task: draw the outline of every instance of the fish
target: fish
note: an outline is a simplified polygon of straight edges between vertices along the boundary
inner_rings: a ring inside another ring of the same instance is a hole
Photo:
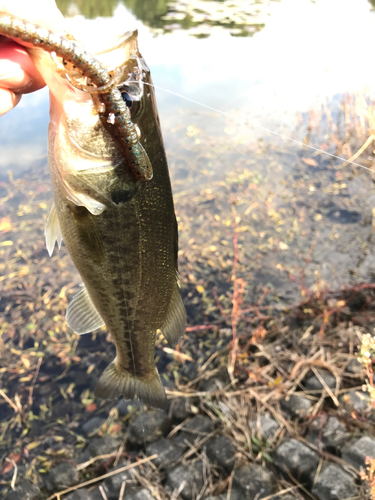
[[[103,372],[96,386],[95,395],[100,398],[115,399],[122,395],[126,399],[138,398],[150,406],[162,409],[166,407],[166,395],[154,360],[156,333],[160,331],[170,346],[174,347],[185,333],[186,316],[178,281],[178,231],[167,162],[150,72],[138,48],[137,31],[127,32],[111,47],[95,56],[110,76],[117,73],[113,85],[109,79],[81,84],[79,77],[89,77],[89,70],[63,65],[57,68],[56,57],[74,60],[74,47],[65,44],[65,52],[48,50],[35,43],[35,31],[27,40],[28,51],[50,89],[50,120],[48,136],[48,158],[53,188],[54,202],[47,219],[45,233],[48,252],[52,254],[56,241],[60,247],[62,239],[83,282],[82,288],[69,304],[66,315],[67,324],[79,335],[91,332],[105,325],[116,347],[116,357]],[[120,95],[129,115],[123,131],[113,123],[111,103],[106,107],[106,95],[113,93]],[[137,149],[135,156],[151,159],[152,175],[143,176],[131,156],[134,145]],[[120,138],[131,135],[134,142],[125,144]],[[0,13],[0,32],[4,32]],[[83,52],[79,45],[78,55]]]

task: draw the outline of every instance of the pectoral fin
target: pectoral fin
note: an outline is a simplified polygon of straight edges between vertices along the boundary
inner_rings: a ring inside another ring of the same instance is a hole
[[[50,256],[52,256],[55,244],[55,241],[57,241],[58,247],[60,250],[62,239],[62,235],[59,222],[55,205],[55,203],[53,203],[50,210],[47,220],[45,230],[45,234],[46,244],[47,250]]]
[[[66,318],[68,326],[74,330],[79,335],[91,332],[103,326],[104,322],[95,307],[85,287],[83,287],[70,303],[67,309]]]
[[[186,313],[185,308],[183,304],[179,287],[178,288],[177,283],[171,298],[171,301],[168,308],[167,313],[162,326],[161,325],[160,330],[170,346],[173,347],[177,344],[185,332],[186,326]]]

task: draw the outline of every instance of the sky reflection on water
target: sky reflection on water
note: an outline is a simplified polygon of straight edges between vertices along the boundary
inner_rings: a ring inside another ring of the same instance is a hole
[[[230,29],[214,28],[208,38],[195,38],[196,30],[177,29],[172,33],[164,33],[145,25],[121,4],[117,6],[114,17],[95,20],[84,20],[81,15],[70,21],[78,36],[88,28],[122,32],[125,28],[138,28],[140,48],[151,69],[155,85],[178,93],[207,105],[233,114],[237,121],[248,120],[252,125],[245,130],[249,141],[265,135],[262,126],[291,134],[296,124],[296,114],[305,112],[331,101],[333,97],[348,92],[361,91],[364,87],[375,88],[375,74],[369,61],[368,50],[375,35],[375,16],[367,0],[322,0],[313,2],[306,0],[286,0],[279,2],[265,2],[259,7],[264,10],[265,27],[251,37],[232,36]],[[1,166],[3,171],[10,168],[19,173],[46,156],[48,112],[47,94],[46,90],[24,97],[18,108],[0,120]],[[163,130],[168,147],[179,148],[168,138],[170,129],[184,125],[183,116],[189,121],[189,114],[200,115],[199,125],[216,134],[222,134],[229,121],[216,117],[202,107],[157,89],[157,97]]]

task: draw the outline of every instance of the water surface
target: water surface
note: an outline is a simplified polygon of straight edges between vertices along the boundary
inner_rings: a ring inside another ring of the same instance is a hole
[[[370,128],[371,89],[375,88],[375,74],[369,60],[368,49],[373,46],[375,27],[374,6],[366,0],[291,0],[251,2],[198,0],[193,2],[178,1],[68,2],[61,0],[58,4],[67,17],[76,36],[85,32],[138,30],[140,48],[152,72],[170,168],[180,226],[180,268],[188,287],[202,287],[211,295],[213,285],[228,289],[233,259],[233,221],[236,216],[239,228],[240,272],[247,283],[247,299],[256,300],[267,285],[279,300],[289,303],[299,299],[300,287],[289,275],[302,276],[309,287],[326,285],[335,288],[357,281],[371,281],[375,262],[372,253],[372,211],[375,193],[370,173],[350,166],[272,134],[267,129],[310,144],[329,152],[350,156],[366,141]],[[9,170],[17,180],[41,179],[46,183],[46,151],[48,116],[48,92],[44,90],[24,98],[16,109],[0,119],[0,178],[7,179]],[[373,154],[371,144],[356,161],[371,167]],[[0,218],[10,215],[10,200],[0,204]],[[182,98],[174,93],[232,115],[226,116]],[[42,208],[37,217],[43,225],[47,208]],[[17,235],[26,247],[29,243],[22,231]],[[43,187],[43,204],[48,205],[48,195]],[[12,234],[2,234],[3,239],[12,240]],[[190,269],[190,262],[196,262],[197,269]]]

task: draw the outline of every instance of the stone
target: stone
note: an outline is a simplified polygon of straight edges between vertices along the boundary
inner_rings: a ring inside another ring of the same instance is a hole
[[[85,489],[79,489],[75,491],[74,491],[71,493],[66,497],[65,496],[65,500],[92,500],[91,494],[90,494],[89,490]]]
[[[95,457],[100,455],[104,455],[113,453],[114,454],[117,452],[120,445],[120,440],[112,436],[106,435],[108,436],[98,437],[93,439],[89,444],[87,448],[88,454],[89,452],[90,457]]]
[[[273,497],[272,496],[272,500],[299,500],[302,498],[300,497],[296,498],[298,497],[288,494],[280,494],[282,495],[277,495]]]
[[[130,492],[131,493],[126,494],[126,500],[155,500],[155,497],[151,494],[149,490],[145,488],[140,488],[142,489],[135,489]]]
[[[268,440],[273,437],[278,430],[279,426],[275,420],[268,415],[260,415],[259,418],[251,420],[249,423],[251,429],[256,436],[264,440]]]
[[[339,400],[343,407],[348,413],[352,413],[352,411],[362,416],[371,420],[375,421],[375,410],[373,406],[368,392],[361,391],[357,390],[353,390],[343,394],[342,394]]]
[[[87,500],[103,500],[103,496],[99,488],[100,487],[97,487],[92,490],[91,490],[89,495],[87,498]],[[108,492],[107,491],[105,487],[103,487],[105,494],[107,495]],[[108,496],[107,497],[108,499]]]
[[[144,411],[145,407],[144,403],[137,399],[133,400],[126,400],[122,399],[118,401],[118,402],[115,406],[116,410],[117,409],[120,416],[123,417],[127,416],[130,412],[134,411],[138,411],[140,410]]]
[[[214,431],[215,427],[213,422],[209,417],[201,415],[196,415],[184,426],[181,433],[184,439],[191,443],[195,442],[196,440],[200,440],[208,434]]]
[[[359,470],[365,468],[365,460],[368,455],[371,458],[375,458],[375,439],[366,435],[361,438],[353,441],[343,448],[342,453],[342,458],[354,467]]]
[[[229,500],[243,500],[243,493],[239,490],[232,488],[231,491],[230,495]],[[229,493],[225,492],[217,496],[213,496],[205,497],[201,500],[227,500],[228,498],[228,494]]]
[[[203,471],[193,465],[189,464],[190,465],[179,465],[172,469],[167,475],[166,486],[172,494],[176,490],[180,491],[180,496],[185,500],[191,500],[197,496],[203,486]]]
[[[274,491],[276,482],[273,474],[265,468],[257,464],[249,464],[235,470],[233,478],[233,485],[238,489],[242,491],[242,498],[245,500],[253,500],[254,498],[261,499],[271,495]]]
[[[343,446],[348,439],[349,434],[345,425],[340,422],[336,417],[332,416],[327,419],[319,417],[315,418],[310,425],[306,438],[310,442],[322,447],[324,449],[328,449],[335,452]]]
[[[328,464],[319,475],[312,489],[312,493],[320,500],[343,500],[358,496],[358,489],[355,483],[354,477],[349,473],[345,471],[337,464]]]
[[[216,377],[211,377],[203,382],[200,388],[201,393],[202,392],[207,392],[211,394],[212,393],[224,388],[227,384],[222,380]]]
[[[225,436],[221,435],[216,437],[211,438],[205,445],[207,457],[212,464],[217,465],[223,468],[225,472],[229,474],[233,468],[235,463],[236,456],[236,448],[234,444]]]
[[[75,466],[68,462],[63,462],[52,468],[50,470],[44,479],[44,483],[47,490],[52,491],[52,492],[66,489],[77,484],[79,480],[79,476]]]
[[[305,381],[305,386],[308,391],[321,391],[326,388],[324,386],[316,375],[314,374]],[[336,380],[334,376],[328,372],[320,372],[319,374],[322,379],[329,388],[333,391],[336,389]]]
[[[105,424],[106,420],[105,418],[94,416],[82,425],[82,433],[86,435],[87,436],[94,434]]]
[[[180,371],[181,377],[190,380],[188,381],[192,381],[197,378],[198,372],[197,363],[193,362],[195,363],[187,363],[181,367]]]
[[[127,486],[127,490],[130,485],[136,485],[136,482],[133,471],[130,469],[118,473],[106,479],[103,484],[108,500],[118,500],[120,490],[123,482],[125,482]],[[127,465],[128,465],[128,461],[121,461],[118,466],[112,469],[111,472],[122,468]]]
[[[184,448],[180,446],[171,439],[161,438],[161,439],[148,445],[146,448],[146,452],[148,456],[155,454],[159,456],[152,461],[158,468],[163,469],[167,469],[177,461],[182,456],[184,452]]]
[[[4,500],[38,500],[42,498],[42,494],[37,486],[28,482],[29,481],[21,480],[17,482],[14,490],[11,490],[5,495]]]
[[[179,398],[173,399],[170,405],[170,414],[173,421],[177,423],[181,423],[189,417],[194,413],[191,406],[199,404],[199,398],[184,398]]]
[[[289,399],[284,399],[280,401],[281,408],[293,418],[302,418],[306,416],[312,406],[312,402],[308,399],[302,396],[292,394]]]
[[[286,469],[299,481],[311,484],[314,478],[319,461],[319,455],[304,444],[294,439],[287,439],[275,450],[274,457],[276,467],[287,477]]]
[[[131,421],[127,431],[128,442],[134,445],[143,446],[159,439],[167,434],[171,427],[171,423],[166,411],[160,411],[147,412],[143,412],[138,415]]]
[[[352,358],[345,368],[345,372],[347,372],[353,375],[356,375],[363,379],[364,373],[364,368],[362,364],[357,358]]]
[[[229,500],[244,500],[244,496],[242,491],[241,490],[234,487],[232,487],[230,495]],[[228,500],[228,494],[229,493],[225,492],[218,496],[219,500]]]

